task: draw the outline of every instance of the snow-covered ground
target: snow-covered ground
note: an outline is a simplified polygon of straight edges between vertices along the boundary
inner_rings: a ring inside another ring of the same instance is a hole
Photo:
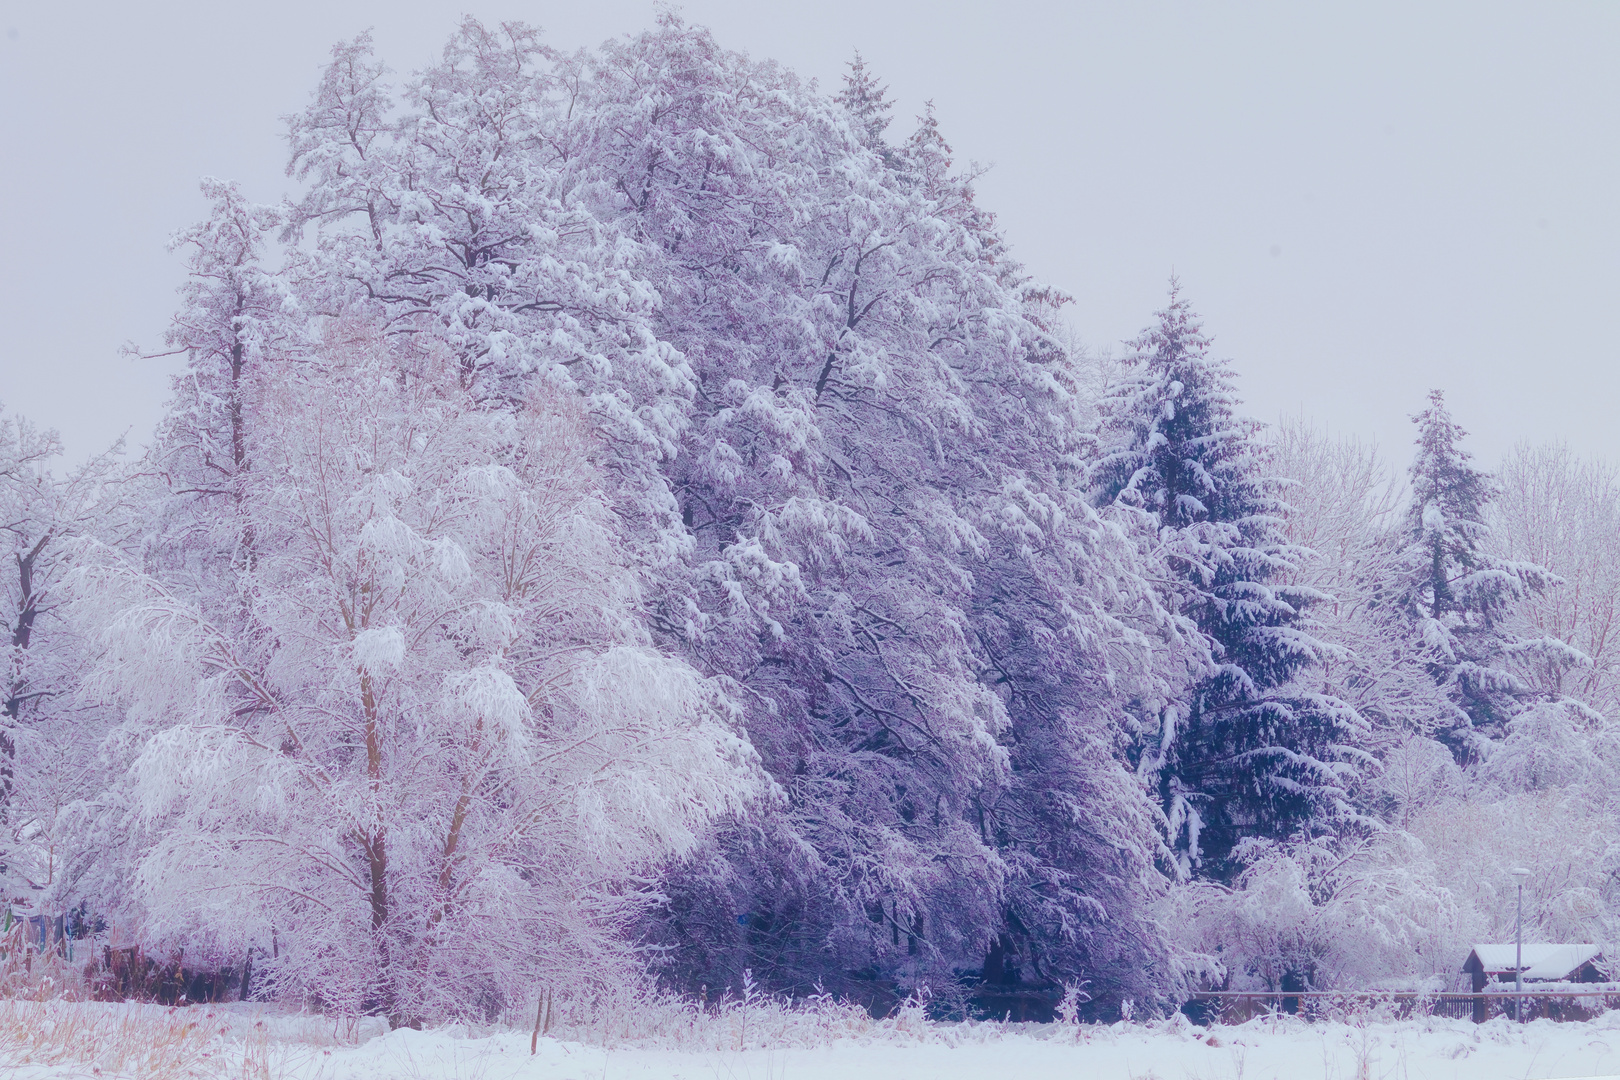
[[[762,1046],[692,1049],[596,1045],[542,1038],[533,1057],[527,1032],[475,1034],[459,1029],[382,1031],[378,1025],[345,1031],[324,1020],[233,1009],[164,1010],[138,1006],[20,1006],[0,1002],[0,1072],[12,1080],[66,1080],[71,1077],[234,1078],[301,1080],[983,1080],[1059,1078],[1082,1080],[1358,1080],[1450,1078],[1485,1080],[1620,1076],[1620,1012],[1586,1023],[1535,1022],[1521,1027],[1500,1019],[1478,1026],[1465,1021],[1435,1020],[1357,1024],[1308,1024],[1292,1018],[1264,1019],[1233,1027],[1198,1028],[1183,1020],[1090,1027],[982,1024],[875,1028],[869,1038],[834,1038],[824,1045]]]

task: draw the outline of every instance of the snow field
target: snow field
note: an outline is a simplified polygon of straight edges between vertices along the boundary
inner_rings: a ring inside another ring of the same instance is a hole
[[[479,1032],[460,1027],[386,1032],[380,1020],[347,1023],[253,1006],[173,1009],[134,1004],[0,1002],[0,1073],[12,1080],[65,1080],[83,1077],[176,1080],[620,1080],[974,1080],[1006,1076],[1090,1080],[1450,1080],[1537,1080],[1620,1077],[1620,1013],[1584,1023],[1425,1021],[1309,1024],[1291,1017],[1265,1018],[1237,1026],[1196,1027],[1183,1018],[1105,1026],[873,1023],[860,1035],[829,1026],[820,1045],[810,1042],[811,1029],[766,1025],[752,1038],[727,1025],[617,1043],[609,1033],[596,1042],[542,1038],[531,1057],[529,1033],[510,1029]]]

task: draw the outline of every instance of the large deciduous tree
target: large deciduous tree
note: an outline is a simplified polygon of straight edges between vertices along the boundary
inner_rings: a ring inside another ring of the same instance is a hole
[[[85,659],[85,639],[64,619],[62,587],[70,545],[85,535],[104,535],[116,544],[132,534],[116,447],[58,475],[63,446],[54,432],[42,431],[20,416],[0,418],[0,613],[4,660],[0,668],[0,903],[59,905],[73,895],[90,853],[71,843],[75,805],[104,789],[96,755],[109,718],[104,711],[82,707],[74,696]]]
[[[1609,718],[1620,718],[1620,479],[1611,465],[1576,457],[1567,446],[1532,446],[1520,444],[1508,455],[1497,474],[1498,496],[1486,510],[1492,529],[1487,548],[1498,557],[1544,566],[1564,580],[1562,587],[1537,591],[1524,598],[1508,621],[1513,631],[1526,638],[1553,637],[1573,645],[1592,659],[1591,665],[1525,665],[1524,674],[1541,693],[1574,695]]]
[[[652,322],[689,362],[697,390],[682,450],[667,469],[695,548],[688,590],[667,592],[660,615],[674,642],[744,687],[750,734],[788,798],[769,820],[744,822],[684,876],[666,932],[681,951],[686,982],[733,980],[745,969],[792,989],[927,981],[948,986],[952,972],[1016,948],[1026,978],[1046,980],[1124,970],[1119,958],[1158,938],[1143,914],[1157,882],[1155,815],[1122,766],[1123,702],[1158,692],[1149,643],[1170,628],[1131,543],[1088,502],[1081,474],[1083,408],[1064,349],[1028,314],[1026,282],[951,164],[931,120],[903,154],[873,153],[871,88],[854,74],[841,112],[778,69],[720,51],[707,33],[666,18],[657,30],[609,47],[589,89],[599,214],[644,245],[644,271],[662,299]],[[1144,987],[1175,977],[1165,965],[1132,973]]]
[[[607,978],[627,957],[620,931],[641,898],[632,876],[694,845],[706,820],[739,809],[757,787],[751,753],[733,731],[725,697],[689,667],[652,650],[636,613],[637,588],[603,492],[603,451],[573,398],[537,387],[514,408],[486,409],[461,383],[453,355],[424,338],[388,341],[366,317],[338,319],[306,360],[263,389],[246,450],[256,465],[235,490],[233,516],[253,533],[256,557],[240,570],[242,618],[218,620],[177,580],[144,570],[103,545],[85,545],[76,578],[77,615],[100,634],[91,694],[125,708],[124,740],[137,746],[127,791],[141,848],[135,900],[149,941],[230,955],[257,946],[260,968],[282,992],[316,997],[331,1007],[381,1011],[397,1022],[486,1011],[529,992],[537,978]]]

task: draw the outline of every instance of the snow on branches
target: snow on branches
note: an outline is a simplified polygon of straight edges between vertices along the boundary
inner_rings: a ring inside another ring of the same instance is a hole
[[[259,962],[276,984],[347,1009],[381,1010],[398,1019],[462,1013],[524,989],[537,973],[596,969],[625,959],[613,931],[636,907],[635,875],[692,847],[708,819],[740,809],[760,788],[752,754],[735,732],[725,695],[686,665],[651,650],[635,616],[636,583],[619,551],[601,483],[600,450],[574,400],[539,387],[518,410],[482,409],[439,356],[392,347],[374,325],[357,318],[333,322],[312,358],[261,397],[239,512],[252,530],[255,552],[241,579],[242,618],[224,626],[106,547],[85,549],[75,584],[79,619],[103,629],[93,693],[124,705],[140,732],[129,797],[149,846],[139,862],[139,897],[151,939],[204,937],[275,952]]]

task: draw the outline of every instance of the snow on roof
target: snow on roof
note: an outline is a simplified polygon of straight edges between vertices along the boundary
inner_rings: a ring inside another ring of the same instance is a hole
[[[1592,944],[1552,943],[1524,943],[1522,947],[1523,977],[1527,979],[1561,979],[1601,954],[1600,946]],[[1473,944],[1473,954],[1479,958],[1486,973],[1512,973],[1515,968],[1515,944]]]

